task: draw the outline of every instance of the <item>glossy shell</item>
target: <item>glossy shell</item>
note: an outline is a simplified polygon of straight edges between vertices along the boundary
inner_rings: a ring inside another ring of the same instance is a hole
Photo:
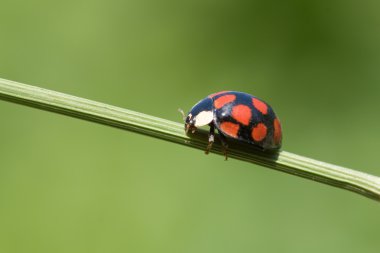
[[[265,150],[270,149],[277,149],[281,148],[282,136],[281,124],[272,107],[262,100],[256,97],[246,93],[233,91],[224,91],[210,95],[196,104],[188,114],[196,115],[202,112],[212,110],[213,116],[213,120],[209,123],[214,125],[218,130],[218,131],[228,137],[241,141],[253,144]]]

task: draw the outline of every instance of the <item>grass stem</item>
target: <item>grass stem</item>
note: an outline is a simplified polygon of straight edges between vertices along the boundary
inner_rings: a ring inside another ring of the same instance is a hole
[[[45,110],[54,112],[127,130],[183,145],[199,149],[204,150],[207,145],[207,132],[202,130],[193,135],[187,136],[184,132],[183,123],[174,122],[156,117],[133,111],[58,92],[3,79],[0,79],[0,99]],[[229,157],[260,165],[277,170],[355,192],[375,200],[380,201],[380,178],[372,175],[308,158],[298,155],[283,151],[276,153],[265,153],[248,145],[232,142],[229,146]],[[223,155],[220,142],[215,142],[212,152]]]

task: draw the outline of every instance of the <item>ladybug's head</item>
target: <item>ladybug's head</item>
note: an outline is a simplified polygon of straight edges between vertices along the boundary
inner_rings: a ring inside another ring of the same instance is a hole
[[[200,127],[211,123],[213,119],[213,106],[212,99],[208,97],[198,102],[190,111],[187,116],[185,120],[185,130],[187,134],[190,130],[193,134],[196,131],[197,127]]]

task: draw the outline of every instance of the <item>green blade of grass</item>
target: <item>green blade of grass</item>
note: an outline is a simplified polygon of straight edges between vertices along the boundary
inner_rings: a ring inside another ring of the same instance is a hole
[[[207,132],[202,130],[193,135],[189,136],[185,135],[184,130],[183,123],[179,123],[98,102],[58,92],[3,79],[0,79],[0,98],[4,100],[41,109],[63,114],[78,118],[103,124],[150,136],[175,143],[199,149],[204,150],[207,144]],[[265,153],[252,147],[252,146],[235,142],[231,142],[229,146],[229,157],[260,165],[277,170],[355,192],[375,200],[380,201],[380,178],[366,173],[331,164],[283,151],[276,153]],[[211,152],[223,155],[220,143],[216,142]]]

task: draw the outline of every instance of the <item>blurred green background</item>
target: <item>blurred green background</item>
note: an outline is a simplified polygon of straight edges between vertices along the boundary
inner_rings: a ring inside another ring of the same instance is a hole
[[[238,90],[253,94],[269,102],[281,118],[284,132],[283,150],[374,174],[380,175],[378,159],[380,80],[380,3],[376,1],[333,0],[329,1],[243,1],[209,0],[177,1],[133,0],[129,1],[107,0],[30,1],[0,0],[0,77],[95,100],[180,122],[181,117],[176,108],[189,109],[199,100],[211,93],[222,90]],[[0,101],[1,122],[0,127],[0,252],[317,252],[379,252],[380,212],[379,204],[356,194],[232,159],[226,163],[221,156],[212,155],[206,156],[201,151],[116,129],[6,102]]]

